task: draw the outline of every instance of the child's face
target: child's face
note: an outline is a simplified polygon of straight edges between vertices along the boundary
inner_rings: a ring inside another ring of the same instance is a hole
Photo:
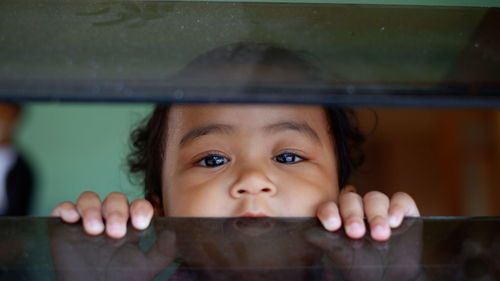
[[[338,190],[336,159],[333,140],[329,132],[325,112],[320,106],[302,106],[288,105],[282,106],[260,105],[176,105],[171,108],[168,118],[165,155],[162,173],[162,194],[165,214],[170,216],[208,217],[270,216],[275,217],[314,216],[318,205],[326,201],[336,201]]]

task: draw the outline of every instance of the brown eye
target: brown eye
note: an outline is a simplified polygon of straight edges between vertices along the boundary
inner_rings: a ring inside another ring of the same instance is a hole
[[[293,164],[298,163],[304,160],[303,158],[294,153],[290,153],[286,152],[288,153],[283,153],[278,155],[273,158],[274,161],[285,164]]]
[[[219,155],[208,155],[196,163],[200,166],[207,167],[209,167],[208,168],[220,166],[225,164],[229,162],[229,158],[228,160],[226,157]]]

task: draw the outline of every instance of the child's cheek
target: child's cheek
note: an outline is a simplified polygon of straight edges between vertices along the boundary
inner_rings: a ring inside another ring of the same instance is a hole
[[[282,206],[286,213],[281,216],[300,217],[315,217],[317,212],[318,207],[323,203],[329,201],[335,201],[327,192],[323,192],[312,189],[299,189],[301,190],[291,191],[285,196],[287,197],[286,202],[282,202]]]
[[[214,177],[208,177],[205,175],[185,174],[177,178],[177,180],[173,181],[167,193],[167,198],[164,198],[169,216],[188,217],[225,217],[230,216],[228,210],[229,198],[227,194],[227,187],[223,186],[224,181]]]
[[[168,187],[164,187],[164,199],[167,216],[196,217],[219,217],[238,216],[245,212],[242,199],[235,199],[230,196],[231,183],[235,182],[234,174],[228,170],[217,173],[213,171],[200,173],[200,171],[194,170],[174,175],[169,182]],[[316,217],[316,210],[319,205],[327,201],[336,201],[338,192],[338,186],[335,182],[334,175],[325,169],[321,169],[316,165],[311,164],[292,167],[285,169],[269,168],[270,174],[268,175],[277,189],[276,195],[268,198],[265,194],[258,202],[264,211],[269,211],[269,215],[283,217]]]
[[[314,171],[308,171],[304,169],[301,173],[296,173],[283,178],[279,184],[278,193],[280,200],[281,209],[285,212],[284,216],[312,217],[316,216],[317,209],[323,202],[332,201],[336,202],[338,194],[338,185],[332,181],[331,176],[327,173],[321,173],[316,170]]]

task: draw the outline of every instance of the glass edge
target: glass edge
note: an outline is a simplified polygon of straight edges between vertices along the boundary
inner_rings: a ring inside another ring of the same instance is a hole
[[[419,6],[442,7],[468,7],[489,8],[500,7],[500,1],[494,0],[479,0],[475,1],[467,0],[442,0],[438,1],[432,0],[376,0],[370,1],[372,0],[245,0],[241,1],[229,0],[210,0],[201,2],[241,3],[280,3],[287,4],[285,3],[296,4],[336,4],[359,5],[389,6]],[[200,2],[200,0],[175,0],[175,2]],[[166,2],[164,1],[156,0],[155,2]]]
[[[426,221],[439,220],[500,220],[500,216],[422,216],[418,217],[408,217],[405,219],[417,219]],[[29,220],[33,219],[48,220],[60,220],[60,218],[45,216],[5,216],[0,218],[0,220]],[[188,220],[197,219],[216,220],[233,219],[235,218],[213,217],[158,217],[154,217],[153,220]],[[295,220],[310,220],[317,219],[314,217],[277,217],[270,219]]]

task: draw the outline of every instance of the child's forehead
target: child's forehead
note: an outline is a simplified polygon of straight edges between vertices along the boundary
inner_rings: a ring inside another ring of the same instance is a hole
[[[168,153],[172,154],[175,151],[186,151],[208,149],[212,146],[225,146],[244,150],[249,147],[266,149],[284,144],[293,145],[297,148],[314,147],[326,149],[329,153],[334,142],[331,133],[329,119],[324,108],[320,106],[286,105],[275,106],[271,105],[229,105],[176,105],[172,107],[169,113],[167,129],[165,141]]]
[[[324,143],[331,143],[331,136],[325,110],[322,106],[284,105],[239,105],[228,104],[224,105],[177,105],[172,107],[169,114],[167,129],[167,143],[186,144],[192,135],[196,137],[215,134],[220,136],[245,137],[255,136],[264,137],[276,136],[293,132],[309,138],[315,142]]]
[[[243,124],[259,126],[270,122],[283,121],[290,121],[305,122],[312,126],[316,124],[322,127],[325,123],[325,111],[321,106],[313,105],[283,105],[245,104],[219,104],[215,105],[174,105],[171,109],[168,118],[169,127],[183,127],[196,126],[197,124],[212,123],[231,123],[237,126]]]

